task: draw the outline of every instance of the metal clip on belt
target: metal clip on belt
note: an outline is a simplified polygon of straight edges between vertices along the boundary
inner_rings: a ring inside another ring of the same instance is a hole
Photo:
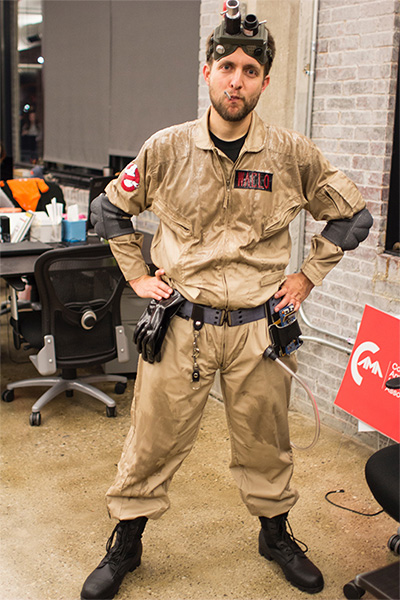
[[[199,345],[199,333],[204,323],[204,312],[202,306],[194,304],[192,304],[192,308],[191,317],[193,320],[193,351],[192,356],[193,360],[192,383],[192,389],[196,390],[200,389],[200,373],[199,366],[197,360],[199,356],[200,352]]]
[[[266,318],[266,308],[265,303],[255,308],[247,308],[230,311],[229,310],[212,308],[204,305],[196,305],[186,300],[179,309],[177,315],[188,320],[193,317],[193,311],[194,307],[201,307],[203,314],[203,322],[217,326],[221,326],[225,323],[232,327]]]

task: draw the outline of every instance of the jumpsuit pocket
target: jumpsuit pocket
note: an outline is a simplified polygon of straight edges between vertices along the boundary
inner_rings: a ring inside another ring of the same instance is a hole
[[[360,199],[360,194],[354,183],[346,178],[339,172],[334,175],[315,195],[315,199],[319,204],[310,203],[310,211],[313,217],[317,220],[326,220],[350,218],[354,215],[354,208],[358,203]],[[360,211],[362,207],[360,203]]]
[[[262,225],[261,239],[265,239],[272,236],[277,232],[288,227],[291,221],[295,218],[302,208],[301,198],[295,196],[277,204],[272,214],[264,215]]]
[[[197,254],[199,241],[194,234],[193,223],[187,218],[177,212],[161,200],[157,199],[152,205],[152,209],[156,215],[160,218],[160,225],[153,239],[151,254],[154,264],[162,265],[168,277],[172,280],[182,284],[189,283],[194,286],[202,285],[203,281],[203,270],[199,262]]]
[[[164,223],[179,236],[188,237],[193,236],[193,226],[191,221],[175,211],[168,205],[159,199],[152,203],[152,210],[160,219]]]

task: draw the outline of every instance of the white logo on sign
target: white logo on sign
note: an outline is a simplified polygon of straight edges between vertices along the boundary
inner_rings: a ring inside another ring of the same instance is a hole
[[[374,354],[380,350],[379,346],[372,342],[364,342],[356,349],[353,355],[351,362],[351,372],[353,379],[357,385],[361,385],[363,378],[358,371],[358,367],[362,367],[366,370],[370,370],[375,375],[377,375],[381,378],[383,378],[382,372],[378,361],[372,362],[369,356],[359,361],[361,354],[365,352],[370,352]]]

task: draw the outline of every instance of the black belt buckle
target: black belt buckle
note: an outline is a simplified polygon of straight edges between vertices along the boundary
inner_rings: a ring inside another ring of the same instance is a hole
[[[281,300],[273,297],[267,301],[267,307],[269,326],[269,330],[272,342],[274,347],[274,351],[280,356],[289,355],[298,349],[303,343],[300,338],[301,334],[301,330],[297,320],[293,305],[290,304],[276,312],[274,310]]]

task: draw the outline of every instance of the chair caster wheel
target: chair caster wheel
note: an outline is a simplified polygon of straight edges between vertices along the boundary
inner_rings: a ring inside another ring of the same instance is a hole
[[[40,426],[41,422],[41,416],[40,412],[32,412],[29,418],[29,422],[31,426]]]
[[[358,586],[355,582],[356,581],[352,581],[348,583],[343,587],[343,592],[346,598],[350,600],[358,600],[364,595],[365,591],[365,590]]]
[[[115,386],[114,390],[116,394],[122,394],[126,391],[127,385],[126,383],[118,382],[115,385]]]
[[[116,417],[117,415],[116,406],[111,407],[107,406],[106,407],[106,413],[107,417]]]
[[[388,541],[388,547],[391,551],[397,555],[400,555],[400,535],[392,535]]]
[[[6,389],[2,394],[2,400],[5,402],[12,402],[14,399],[14,390],[12,389],[10,390]]]

